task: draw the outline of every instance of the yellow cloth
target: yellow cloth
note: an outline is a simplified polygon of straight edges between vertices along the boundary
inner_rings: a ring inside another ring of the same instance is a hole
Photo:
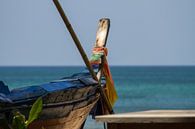
[[[106,79],[106,94],[112,106],[114,106],[115,101],[116,103],[117,97],[118,99],[117,93],[114,86],[114,81],[113,81],[111,73],[109,68],[108,63],[106,59],[107,58],[105,58],[103,70],[104,75]]]
[[[114,86],[114,81],[113,81],[109,66],[107,60],[105,56],[103,63],[104,61],[103,71],[104,77],[105,75],[106,83],[106,94],[111,105],[113,106],[117,99],[118,98],[117,93]],[[101,56],[105,55],[106,57],[107,55],[107,48],[101,47],[95,47],[93,50],[93,54],[91,60],[91,64],[99,64],[103,61],[101,61]]]

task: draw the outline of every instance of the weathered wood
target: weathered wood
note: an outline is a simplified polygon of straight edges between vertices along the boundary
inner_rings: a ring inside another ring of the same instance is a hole
[[[96,116],[96,121],[101,122],[106,122],[108,127],[108,129],[130,129],[128,128],[135,129],[194,129],[195,127],[195,110],[154,110],[150,111],[145,111],[139,112],[125,113],[109,115],[100,116]]]
[[[71,35],[73,40],[74,40],[75,44],[77,47],[87,67],[89,71],[93,78],[94,79],[98,81],[98,79],[92,67],[84,50],[82,47],[80,42],[70,23],[61,6],[58,0],[53,0],[53,1],[61,16],[65,24]],[[98,47],[101,46],[105,46],[108,34],[109,28],[109,20],[107,19],[102,19],[102,21],[100,21],[99,28],[97,34],[96,46]],[[107,99],[106,98],[105,94],[104,94],[102,89],[100,87],[99,90],[100,88],[100,93],[105,102],[108,107],[108,110],[109,108],[110,112],[113,112],[113,110],[110,105],[111,105]]]
[[[107,128],[108,129],[195,129],[195,123],[146,123],[148,124],[144,123],[108,123]]]
[[[106,18],[103,18],[99,20],[99,21],[96,37],[96,42],[94,47],[105,47],[106,45],[109,32],[110,26],[110,19]],[[109,113],[112,114],[114,113],[113,109],[104,91],[102,87],[100,87],[99,90],[100,93],[103,101],[107,108]],[[98,78],[100,84],[101,84],[102,68],[103,68],[105,55],[102,56],[102,61],[100,65],[99,70],[97,74],[97,78]]]
[[[104,19],[100,19],[97,32],[96,37],[96,42],[95,47],[105,47],[106,45],[108,35],[110,26],[110,20],[106,18],[102,18]]]
[[[47,96],[43,97],[44,103],[45,104],[57,103],[62,102],[69,102],[75,100],[81,99],[81,98],[86,96],[90,94],[94,94],[94,90],[98,89],[97,88],[97,86],[85,86],[87,87],[79,88],[75,88],[67,89],[59,91],[53,92],[48,94]]]
[[[79,129],[82,125],[89,113],[96,103],[99,98],[99,96],[98,95],[94,101],[87,106],[80,108],[76,109],[72,111],[66,116],[62,118],[51,119],[43,120],[37,120],[30,125],[29,129],[42,129],[44,127],[46,129]]]
[[[184,123],[191,122],[195,122],[195,110],[155,110],[151,111],[135,112],[129,113],[125,113],[109,115],[100,116],[96,116],[96,121],[112,123],[152,123],[180,123],[180,122]]]

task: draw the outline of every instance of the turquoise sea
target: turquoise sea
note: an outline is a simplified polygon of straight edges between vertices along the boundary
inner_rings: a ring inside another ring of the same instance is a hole
[[[158,109],[195,109],[195,66],[147,66],[143,67],[139,66],[116,66],[110,68],[115,82],[115,86],[118,93],[119,98],[114,107],[115,112],[127,112],[147,110]],[[73,73],[82,71],[85,67],[0,67],[0,80],[4,81],[11,88],[21,87],[25,86],[38,84],[61,78],[73,74]],[[99,129],[103,128],[102,123],[96,123],[89,118],[86,125],[85,129]]]

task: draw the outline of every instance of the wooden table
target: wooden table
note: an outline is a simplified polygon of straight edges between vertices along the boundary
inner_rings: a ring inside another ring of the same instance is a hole
[[[96,121],[99,122],[106,122],[107,124],[107,128],[110,129],[195,129],[195,110],[149,110],[151,111],[146,111],[136,112],[126,113],[116,114],[110,115],[96,116]]]

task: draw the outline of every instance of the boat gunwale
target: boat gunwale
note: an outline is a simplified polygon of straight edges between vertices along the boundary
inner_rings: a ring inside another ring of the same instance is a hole
[[[97,96],[98,93],[96,91],[95,93],[87,95],[87,96],[81,98],[76,100],[68,101],[61,102],[49,104],[43,104],[43,108],[49,108],[61,106],[70,105],[72,104],[73,105],[77,103],[84,102],[82,101],[88,100],[91,98],[89,97],[96,96]],[[0,113],[10,112],[8,111],[15,109],[16,109],[31,108],[32,106],[33,105],[29,105],[25,104],[26,105],[12,106],[9,108],[4,109],[0,109]]]

